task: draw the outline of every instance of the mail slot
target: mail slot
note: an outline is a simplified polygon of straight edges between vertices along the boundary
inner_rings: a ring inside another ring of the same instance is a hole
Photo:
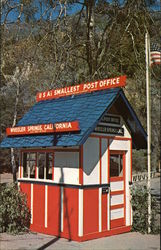
[[[107,187],[103,187],[102,190],[102,194],[108,194],[109,190],[109,188]]]

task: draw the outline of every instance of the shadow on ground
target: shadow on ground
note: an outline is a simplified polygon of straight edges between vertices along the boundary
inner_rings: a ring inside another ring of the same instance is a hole
[[[60,239],[60,237],[56,237],[58,238],[55,238],[49,241],[49,242],[38,248],[36,249],[39,250],[43,250],[50,246],[56,242]]]

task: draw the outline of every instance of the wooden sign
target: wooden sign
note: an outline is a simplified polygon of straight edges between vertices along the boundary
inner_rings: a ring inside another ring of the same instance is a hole
[[[61,97],[74,95],[78,94],[89,93],[95,91],[103,90],[111,88],[122,87],[126,86],[125,85],[126,80],[126,76],[121,76],[117,77],[108,79],[91,82],[78,85],[65,87],[63,88],[52,90],[50,90],[43,92],[38,93],[36,97],[37,102],[45,100],[53,99]]]
[[[100,133],[111,134],[122,135],[123,137],[124,133],[124,128],[111,126],[99,125],[95,128],[94,132]]]
[[[79,131],[80,130],[79,126],[79,122],[77,121],[72,121],[70,122],[63,122],[52,124],[42,124],[26,126],[21,126],[8,128],[6,129],[6,133],[8,136],[23,135],[40,134],[52,133],[65,132]]]
[[[120,117],[116,116],[112,116],[108,115],[109,116],[105,115],[101,120],[101,122],[109,123],[112,124],[116,124],[120,125]]]

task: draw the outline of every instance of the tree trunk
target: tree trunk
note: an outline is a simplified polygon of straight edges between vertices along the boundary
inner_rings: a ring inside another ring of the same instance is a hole
[[[13,122],[12,126],[13,128],[16,124],[17,118],[17,106],[19,101],[20,85],[19,80],[16,80],[17,87],[16,96],[15,104],[14,113]],[[17,179],[16,174],[17,171],[15,157],[14,152],[14,148],[11,148],[11,163],[13,178],[13,182],[16,182]]]
[[[16,182],[17,178],[16,174],[17,170],[16,172],[17,168],[16,170],[16,165],[14,153],[14,149],[12,147],[11,149],[11,162],[12,170],[13,178],[13,182]]]
[[[94,14],[95,0],[88,0],[90,1],[85,1],[86,10],[86,14],[87,32],[87,39],[86,46],[87,60],[89,71],[89,75],[92,76],[95,70],[94,69],[95,60],[94,55],[95,46],[94,41]]]

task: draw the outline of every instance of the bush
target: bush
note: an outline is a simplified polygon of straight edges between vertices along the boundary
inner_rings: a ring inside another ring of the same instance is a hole
[[[132,230],[134,231],[138,231],[142,233],[147,233],[148,231],[148,190],[146,186],[134,186],[132,189],[132,199],[133,219],[133,223]],[[159,226],[157,222],[157,215],[159,212],[159,206],[156,199],[152,196],[151,197],[151,211],[152,209],[151,216],[151,232],[152,234],[156,234],[160,232]]]
[[[0,232],[6,232],[16,234],[20,232],[24,232],[29,230],[28,229],[30,224],[30,212],[28,207],[27,204],[26,195],[21,192],[20,192],[15,184],[11,184],[7,185],[1,185],[1,192],[0,213]]]

